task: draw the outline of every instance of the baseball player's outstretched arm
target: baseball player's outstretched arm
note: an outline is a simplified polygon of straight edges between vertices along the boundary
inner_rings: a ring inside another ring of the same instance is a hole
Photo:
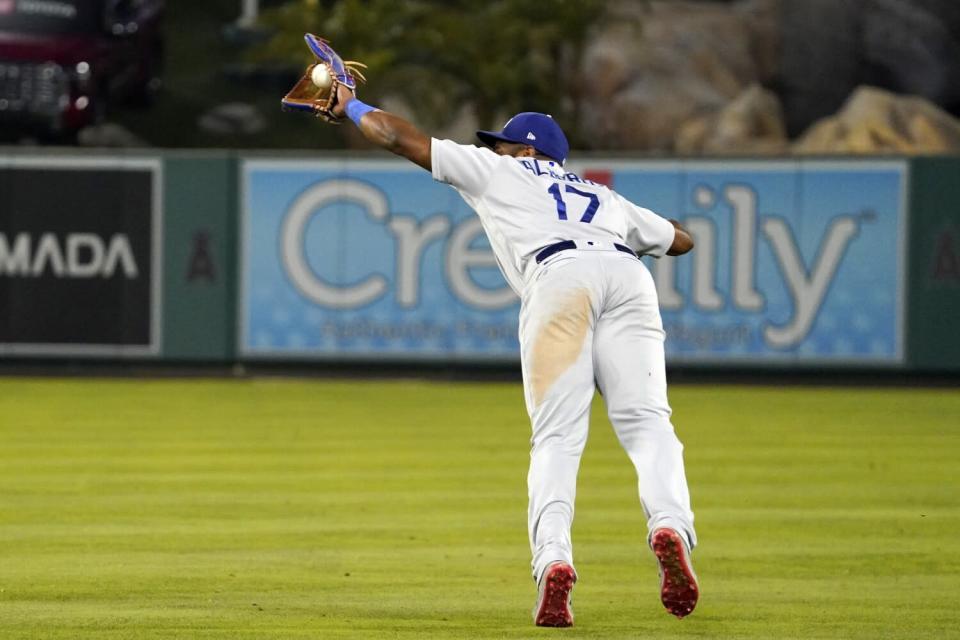
[[[367,140],[395,154],[406,158],[428,171],[432,171],[431,154],[431,138],[419,130],[410,122],[396,115],[380,110],[365,113],[360,120],[358,127]],[[353,92],[341,84],[338,88],[338,103],[334,110],[339,116],[345,111],[348,103],[355,98]]]
[[[691,236],[681,225],[677,220],[669,219],[675,229],[675,234],[673,242],[671,246],[667,251],[667,255],[673,256],[682,255],[690,251],[694,246],[694,242]]]

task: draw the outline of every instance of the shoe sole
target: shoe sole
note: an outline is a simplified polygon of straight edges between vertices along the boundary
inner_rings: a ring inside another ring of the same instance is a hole
[[[697,579],[694,573],[683,541],[675,530],[662,529],[654,533],[651,542],[653,550],[659,562],[661,570],[661,600],[665,608],[672,614],[679,618],[687,616],[695,609],[699,596],[699,589]]]
[[[573,625],[573,614],[569,605],[569,595],[576,580],[574,570],[569,565],[561,564],[551,568],[544,577],[543,596],[539,604],[535,618],[535,626],[550,627],[569,627]]]

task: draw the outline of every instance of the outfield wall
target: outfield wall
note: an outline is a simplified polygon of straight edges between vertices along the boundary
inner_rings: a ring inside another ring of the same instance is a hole
[[[123,358],[213,362],[280,361],[517,362],[517,299],[503,281],[477,219],[451,188],[434,182],[427,173],[400,161],[349,158],[345,155],[269,157],[218,152],[165,152],[121,155],[59,152],[57,156],[7,151],[0,162],[0,355],[28,358]],[[678,259],[645,259],[656,279],[668,336],[668,360],[675,364],[750,367],[874,367],[916,370],[960,370],[960,343],[951,324],[960,311],[960,159],[650,161],[591,158],[569,168],[667,216],[680,218],[696,237],[697,250]],[[572,193],[566,204],[573,220],[590,203]]]

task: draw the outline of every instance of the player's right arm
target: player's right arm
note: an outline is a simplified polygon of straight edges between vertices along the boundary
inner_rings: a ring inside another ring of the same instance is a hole
[[[683,255],[693,249],[694,243],[692,236],[682,226],[677,220],[669,219],[669,221],[674,227],[674,239],[669,249],[667,250],[666,255],[673,256]]]
[[[685,254],[693,248],[694,242],[688,231],[676,220],[665,218],[648,209],[636,205],[615,192],[614,197],[621,205],[626,215],[627,227],[625,239],[630,248],[639,254],[660,257],[664,255],[676,256]]]
[[[428,171],[432,171],[431,152],[431,138],[422,132],[410,122],[399,116],[378,109],[364,114],[358,124],[358,128],[368,141],[397,155],[404,157]],[[334,109],[334,113],[339,116],[343,115],[349,102],[355,99],[353,91],[341,84],[338,88],[338,103]]]

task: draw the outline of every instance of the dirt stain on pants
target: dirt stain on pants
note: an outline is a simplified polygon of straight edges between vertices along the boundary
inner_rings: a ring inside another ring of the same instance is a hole
[[[554,314],[542,325],[534,341],[530,370],[533,393],[534,406],[538,406],[557,379],[576,362],[583,348],[584,340],[590,327],[591,307],[589,292],[584,288],[573,292]]]

